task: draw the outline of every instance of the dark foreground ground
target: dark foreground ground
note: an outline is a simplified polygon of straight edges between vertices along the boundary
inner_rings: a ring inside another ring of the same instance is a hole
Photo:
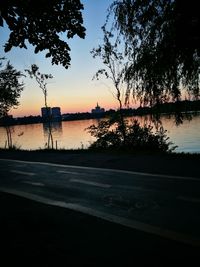
[[[0,252],[0,257],[1,266],[86,266],[181,266],[183,263],[189,266],[196,266],[195,261],[199,262],[200,248],[189,246],[147,234],[80,213],[65,209],[46,205],[7,194],[0,193],[0,241],[1,245]],[[17,152],[0,151],[0,158],[12,158],[22,160],[56,162],[56,163],[110,168],[125,169],[137,171],[163,173],[181,175],[194,176],[198,177],[198,170],[200,161],[198,156],[194,157],[190,157],[141,155],[105,155],[100,153],[66,152],[35,152],[15,151]]]

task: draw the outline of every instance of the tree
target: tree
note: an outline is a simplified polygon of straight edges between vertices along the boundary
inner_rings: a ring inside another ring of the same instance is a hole
[[[110,118],[105,120],[99,121],[97,125],[92,125],[85,129],[97,139],[90,145],[89,149],[106,149],[132,151],[143,150],[161,152],[172,152],[176,147],[169,148],[173,144],[169,142],[166,133],[167,131],[160,127],[157,128],[155,133],[153,133],[153,127],[149,125],[140,126],[137,119],[130,123],[124,118],[123,107],[124,86],[127,86],[126,89],[125,102],[128,102],[128,93],[130,89],[128,83],[125,85],[124,82],[126,71],[129,67],[129,63],[126,57],[127,53],[123,53],[123,49],[120,44],[120,40],[109,31],[107,31],[105,25],[102,28],[104,34],[103,43],[96,48],[94,48],[91,52],[94,58],[99,57],[102,61],[105,67],[104,69],[99,69],[96,73],[94,77],[98,79],[102,75],[111,80],[114,86],[115,90],[114,96],[117,100],[119,104],[118,116],[113,116]],[[122,48],[122,52],[120,52],[120,48]]]
[[[36,0],[25,0],[27,1],[19,0],[20,1],[12,0],[4,0],[0,2],[0,26],[4,26],[4,22],[8,25],[10,32],[9,40],[5,45],[5,52],[10,51],[14,45],[14,47],[27,48],[26,44],[26,40],[35,47],[35,54],[40,51],[47,50],[46,57],[52,57],[52,64],[61,64],[66,68],[68,68],[70,64],[70,48],[66,41],[61,39],[61,34],[66,33],[66,38],[73,38],[76,34],[81,38],[85,38],[85,29],[82,24],[83,22],[81,10],[83,9],[83,5],[80,2],[80,0]]]
[[[195,98],[199,98],[199,89],[200,50],[200,27],[199,10],[197,1],[165,0],[115,0],[110,7],[106,24],[110,26],[109,21],[113,20],[111,31],[117,31],[119,35],[118,39],[125,45],[125,52],[128,56],[130,65],[126,71],[125,80],[131,87],[134,98],[144,105],[151,105],[172,101],[179,101],[183,92],[188,96]],[[129,90],[126,94],[130,94]]]
[[[42,90],[44,96],[44,100],[45,106],[47,112],[48,126],[48,135],[47,148],[50,149],[50,146],[53,150],[54,146],[52,131],[52,121],[49,106],[48,108],[47,95],[47,80],[52,78],[54,77],[50,74],[43,74],[39,72],[39,68],[37,65],[33,64],[32,63],[30,71],[29,69],[24,70],[29,74],[29,75],[31,78],[35,78],[35,79],[39,86]],[[51,147],[50,145],[51,143]]]
[[[99,69],[96,73],[94,77],[94,78],[98,79],[102,75],[108,79],[110,79],[114,85],[115,91],[112,95],[117,99],[119,106],[119,117],[118,121],[119,125],[119,130],[120,128],[123,138],[124,142],[126,142],[126,138],[125,123],[123,114],[122,110],[123,106],[123,102],[124,92],[123,94],[124,79],[125,71],[127,67],[127,63],[125,63],[125,57],[118,49],[118,40],[115,40],[115,37],[111,32],[107,31],[105,26],[102,27],[102,28],[104,36],[103,41],[103,43],[96,48],[94,48],[91,52],[94,58],[99,57],[102,61],[105,67],[104,69]],[[113,44],[113,40],[114,38],[114,42]]]
[[[13,147],[12,140],[12,134],[10,126],[9,127],[8,113],[10,109],[15,107],[19,105],[19,103],[18,99],[20,96],[22,90],[23,90],[24,86],[23,82],[20,82],[21,77],[24,76],[20,71],[17,71],[8,61],[5,68],[1,70],[0,71],[0,118],[4,118],[5,119],[5,123],[8,122],[5,127],[6,128],[7,138],[8,147],[11,148]]]

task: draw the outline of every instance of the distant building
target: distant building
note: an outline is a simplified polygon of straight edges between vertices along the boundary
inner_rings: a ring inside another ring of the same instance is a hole
[[[60,121],[62,117],[61,116],[61,111],[60,107],[52,107],[52,119],[58,121],[59,119]]]
[[[105,109],[100,107],[97,102],[97,106],[93,109],[91,111],[92,114],[100,114],[105,112]]]
[[[47,107],[46,109],[46,107],[42,107],[41,110],[41,115],[43,119],[45,119],[51,116],[51,111],[52,113],[51,108],[52,107]]]
[[[48,118],[51,118],[52,121],[60,121],[62,119],[61,115],[61,111],[60,107],[54,107],[50,108],[52,107],[45,108],[47,107],[42,107],[41,110],[42,119],[45,121],[47,121]]]

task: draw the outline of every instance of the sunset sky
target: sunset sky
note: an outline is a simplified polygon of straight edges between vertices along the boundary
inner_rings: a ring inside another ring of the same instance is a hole
[[[103,37],[101,27],[104,24],[106,16],[106,10],[113,1],[114,0],[81,0],[84,6],[83,17],[86,30],[86,39],[81,39],[77,37],[68,41],[71,48],[71,67],[67,70],[61,66],[51,65],[51,60],[45,58],[45,53],[34,54],[34,48],[28,44],[28,49],[13,48],[11,51],[5,54],[3,51],[3,46],[7,40],[9,35],[9,31],[5,26],[0,28],[0,34],[1,38],[0,47],[0,57],[5,56],[15,68],[24,72],[24,69],[30,68],[31,64],[38,64],[41,73],[51,73],[54,78],[48,82],[48,102],[49,106],[61,106],[61,113],[85,112],[89,111],[96,106],[97,101],[100,106],[105,108],[106,110],[112,108],[116,109],[118,105],[112,94],[113,88],[112,84],[106,80],[92,80],[93,76],[98,69],[103,66],[99,59],[93,59],[90,51],[101,43]],[[24,78],[25,88],[21,95],[20,104],[17,109],[11,110],[10,115],[11,113],[14,117],[34,115],[40,115],[40,109],[44,104],[44,100],[42,92],[35,80],[28,78]]]

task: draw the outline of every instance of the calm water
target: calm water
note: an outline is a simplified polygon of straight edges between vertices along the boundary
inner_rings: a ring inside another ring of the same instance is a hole
[[[177,126],[172,118],[168,118],[167,116],[163,116],[161,120],[165,129],[166,129],[171,141],[179,147],[174,151],[181,152],[189,152],[193,153],[197,152],[200,153],[200,114],[191,120],[185,120],[183,124]],[[92,124],[96,124],[98,120],[82,120],[80,121],[75,121],[57,122],[53,124],[53,135],[54,141],[57,141],[58,148],[63,148],[67,149],[84,147],[85,149],[94,139],[87,131],[83,130]],[[33,149],[44,148],[47,141],[47,127],[43,124],[31,124],[27,125],[21,125],[13,126],[12,129],[13,143],[18,146],[22,149]],[[0,147],[4,147],[6,139],[6,133],[4,128],[0,126]],[[142,123],[149,118],[146,115],[146,117],[133,117],[138,119]]]

